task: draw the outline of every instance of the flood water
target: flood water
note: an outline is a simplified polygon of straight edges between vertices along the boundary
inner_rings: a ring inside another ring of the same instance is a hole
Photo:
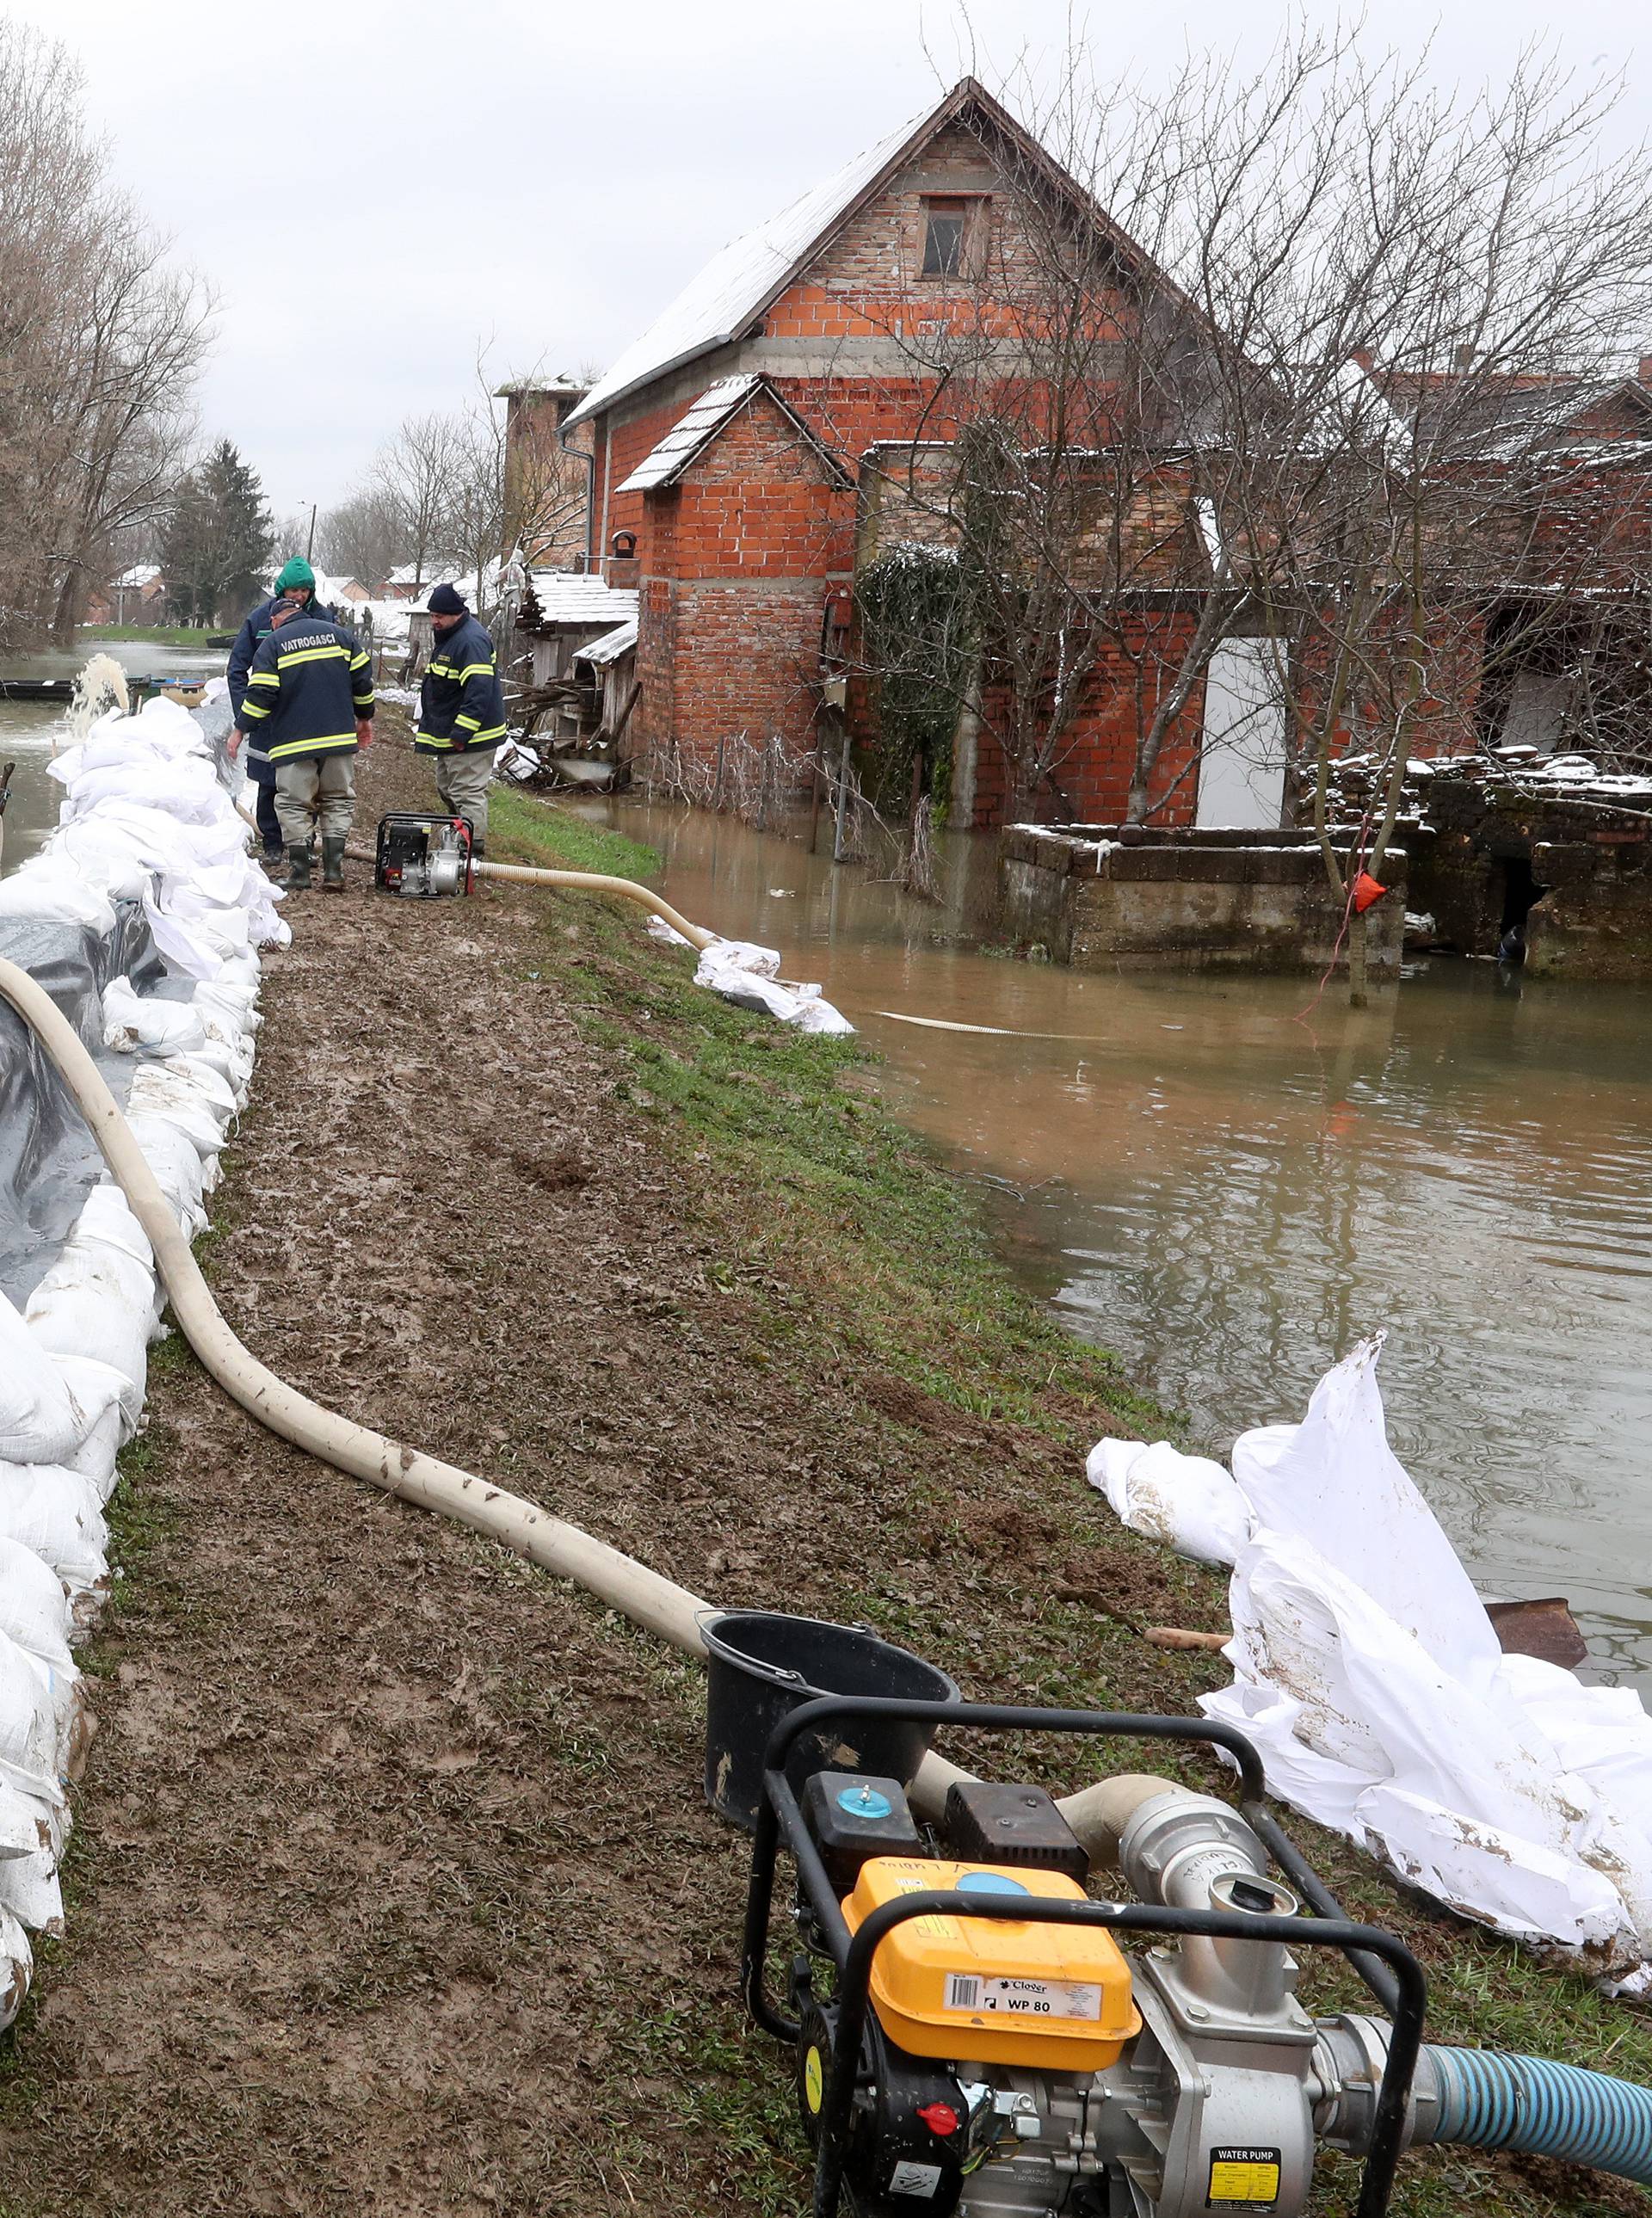
[[[55,821],[62,790],[44,774],[56,740],[61,741],[65,706],[57,703],[19,703],[0,699],[0,766],[11,760],[16,764],[10,802],[3,819],[4,848],[0,867],[8,872],[37,850]],[[0,674],[15,678],[74,678],[94,653],[108,653],[128,672],[138,675],[221,674],[226,659],[223,651],[98,638],[89,632],[80,636],[73,649],[5,656],[0,662]]]
[[[896,1109],[981,1179],[1008,1261],[1073,1330],[1118,1352],[1134,1379],[1189,1415],[1199,1436],[1222,1450],[1246,1427],[1299,1417],[1317,1377],[1362,1334],[1389,1329],[1382,1379],[1395,1445],[1488,1595],[1568,1595],[1606,1674],[1652,1682],[1652,994],[1502,979],[1491,963],[1440,961],[1359,1013],[1333,988],[1303,1021],[1311,981],[1082,975],[956,945],[962,926],[984,922],[993,874],[990,839],[950,842],[950,909],[919,905],[787,839],[703,816],[623,802],[582,805],[666,854],[664,892],[696,922],[783,949],[787,975],[817,980],[888,1059],[884,1083]]]

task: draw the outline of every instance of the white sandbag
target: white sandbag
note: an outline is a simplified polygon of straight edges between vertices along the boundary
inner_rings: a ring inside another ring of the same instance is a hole
[[[89,926],[102,937],[114,932],[115,919],[110,901],[66,861],[59,860],[47,851],[29,859],[10,876],[0,880],[0,918]]]
[[[55,1698],[53,1671],[37,1662],[8,1634],[0,1630],[0,1781],[50,1803],[62,1801],[58,1756],[59,1707]]]
[[[716,989],[718,977],[727,971],[739,971],[770,980],[778,979],[781,960],[779,951],[754,944],[720,939],[714,939],[701,953],[696,974],[696,984]]]
[[[27,1936],[19,1923],[7,1912],[0,1909],[0,2032],[13,2024],[26,1998],[32,1979],[33,1959]]]
[[[1215,1564],[1230,1565],[1250,1540],[1253,1520],[1249,1506],[1228,1471],[1208,1459],[1185,1455],[1163,1440],[1149,1446],[1139,1441],[1107,1439],[1091,1450],[1086,1469],[1090,1484],[1103,1492],[1122,1522],[1147,1537],[1159,1540],[1195,1559]]]
[[[852,1036],[857,1029],[835,1007],[817,994],[803,999],[795,1022],[798,1029],[806,1033],[822,1036]]]
[[[652,914],[647,919],[646,929],[650,936],[665,944],[690,947],[694,944],[661,917]]]
[[[96,816],[60,827],[53,839],[53,852],[62,856],[111,901],[139,901],[152,888],[153,873],[137,852],[132,841]]]
[[[59,1461],[75,1447],[88,1428],[59,1367],[53,1364],[21,1315],[0,1295],[0,1459],[23,1463]]]
[[[189,1137],[202,1156],[216,1153],[221,1145],[224,1131],[234,1112],[233,1094],[219,1075],[204,1068],[194,1072],[181,1067],[187,1058],[170,1058],[167,1062],[145,1064],[135,1073],[128,1096],[131,1115],[165,1119]]]
[[[126,977],[117,977],[105,988],[102,1003],[105,1045],[119,1052],[128,1053],[145,1049],[178,1052],[199,1050],[205,1045],[207,1035],[202,1018],[189,1002],[139,996]]]
[[[201,1154],[194,1143],[175,1123],[159,1116],[137,1112],[128,1115],[128,1124],[168,1201],[185,1228],[199,1213],[205,1174]]]
[[[21,1545],[42,1561],[74,1597],[101,1586],[108,1578],[108,1531],[102,1510],[103,1490],[95,1478],[62,1465],[0,1463],[0,1536]]]
[[[90,1484],[100,1504],[107,1503],[118,1480],[117,1459],[119,1452],[136,1430],[137,1418],[130,1416],[119,1398],[114,1397],[88,1429],[80,1444],[62,1459],[62,1468]]]
[[[141,1395],[146,1372],[146,1351],[156,1315],[157,1291],[152,1265],[121,1244],[101,1237],[84,1213],[54,1263],[30,1295],[24,1317],[38,1345],[48,1356],[92,1359],[118,1372]]]
[[[0,1629],[22,1650],[44,1663],[65,1672],[72,1669],[68,1643],[73,1620],[63,1586],[51,1568],[40,1558],[13,1537],[0,1534]]]
[[[1503,1933],[1593,1953],[1594,1967],[1629,1971],[1652,1955],[1652,1721],[1628,1691],[1587,1688],[1559,1668],[1500,1654],[1479,1602],[1437,1523],[1387,1446],[1375,1373],[1381,1341],[1364,1344],[1320,1383],[1303,1425],[1245,1434],[1234,1451],[1258,1523],[1230,1580],[1234,1685],[1200,1700],[1205,1713],[1245,1731],[1260,1750],[1273,1793],[1368,1848],[1408,1881]]]

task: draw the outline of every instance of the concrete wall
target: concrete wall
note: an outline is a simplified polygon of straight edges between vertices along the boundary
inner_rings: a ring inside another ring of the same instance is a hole
[[[1547,891],[1526,916],[1527,969],[1532,973],[1618,981],[1652,980],[1652,824],[1645,812],[1505,784],[1438,777],[1431,784],[1427,804],[1431,834],[1415,849],[1408,905],[1434,915],[1437,936],[1466,954],[1494,955],[1500,938],[1511,873],[1523,877],[1525,866]]]
[[[1007,926],[1018,939],[1043,945],[1055,959],[1090,970],[1127,966],[1318,972],[1332,963],[1343,918],[1343,901],[1331,891],[1318,849],[1308,834],[1270,833],[1265,845],[1247,833],[1146,833],[1135,827],[1078,827],[1055,833],[1014,827],[1000,835],[1000,880]],[[1374,975],[1398,975],[1405,900],[1405,856],[1390,853],[1382,876],[1394,890],[1368,914],[1368,958]]]

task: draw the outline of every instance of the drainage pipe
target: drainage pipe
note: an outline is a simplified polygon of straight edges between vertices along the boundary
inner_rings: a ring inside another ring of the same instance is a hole
[[[1611,2076],[1549,2060],[1426,2044],[1420,2054],[1419,2089],[1433,2079],[1438,2110],[1418,2130],[1417,2141],[1503,2149],[1550,2157],[1652,2186],[1652,2091]]]

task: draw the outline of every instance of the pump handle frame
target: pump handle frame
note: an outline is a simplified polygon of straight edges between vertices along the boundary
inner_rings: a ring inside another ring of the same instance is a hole
[[[777,1854],[783,1833],[838,1973],[832,2074],[820,2117],[812,2206],[814,2218],[838,2218],[848,2127],[864,2034],[873,1958],[879,1942],[901,1921],[921,1915],[1099,1926],[1116,1931],[1278,1942],[1290,1947],[1334,1948],[1346,1956],[1390,2017],[1391,2030],[1363,2173],[1356,2218],[1384,2218],[1403,2141],[1407,2100],[1422,2041],[1426,2000],[1426,1975],[1405,1944],[1382,1929],[1351,1921],[1264,1806],[1265,1772],[1255,1746],[1235,1729],[1209,1719],[829,1694],[797,1708],[777,1725],[765,1751],[764,1797],[758,1808],[742,1949],[742,1992],[753,2022],[783,2042],[795,2042],[801,2029],[770,2004],[765,1991],[765,1966]],[[788,1752],[800,1736],[829,1720],[858,1718],[917,1721],[997,1732],[1033,1731],[1203,1743],[1228,1754],[1241,1775],[1241,1811],[1315,1911],[1312,1918],[1032,1898],[1007,1899],[940,1889],[903,1896],[873,1911],[851,1936],[786,1771]]]

